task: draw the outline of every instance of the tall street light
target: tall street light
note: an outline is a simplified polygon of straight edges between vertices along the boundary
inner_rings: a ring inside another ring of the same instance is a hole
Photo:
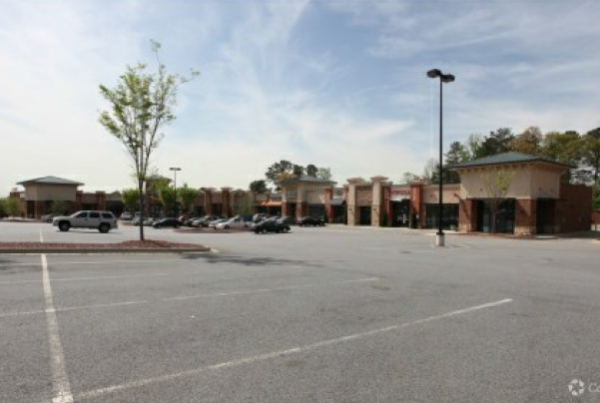
[[[178,213],[177,208],[177,172],[183,170],[179,167],[171,167],[168,169],[174,173],[174,187],[175,201],[175,205],[176,213]]]
[[[454,75],[448,74],[444,74],[438,69],[433,69],[427,72],[427,77],[434,79],[440,78],[440,94],[439,119],[440,123],[439,126],[440,130],[439,141],[439,193],[438,216],[438,231],[436,235],[436,246],[445,246],[445,236],[443,230],[443,83],[450,83],[455,81]]]

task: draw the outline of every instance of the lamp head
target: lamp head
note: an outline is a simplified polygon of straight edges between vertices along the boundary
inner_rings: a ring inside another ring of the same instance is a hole
[[[450,83],[455,81],[455,76],[450,74],[445,74],[441,76],[441,79],[443,83]]]
[[[438,69],[433,69],[427,72],[427,76],[430,78],[436,78],[442,76],[442,72]]]

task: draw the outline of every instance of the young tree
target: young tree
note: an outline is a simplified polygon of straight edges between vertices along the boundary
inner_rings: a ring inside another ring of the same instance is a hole
[[[255,193],[261,194],[262,193],[266,193],[268,189],[267,190],[267,185],[265,180],[256,180],[251,182],[249,186],[249,190]]]
[[[122,142],[133,162],[139,195],[139,204],[140,218],[143,222],[145,199],[144,193],[150,165],[154,153],[164,135],[159,131],[175,119],[173,108],[176,103],[178,89],[180,85],[188,82],[200,73],[193,70],[189,76],[168,73],[166,67],[159,59],[160,43],[151,40],[151,47],[157,58],[158,66],[156,72],[150,73],[146,70],[147,66],[141,63],[134,66],[127,66],[125,73],[121,76],[118,83],[113,89],[103,85],[99,86],[101,95],[110,103],[110,111],[105,111],[101,113],[99,120],[102,126],[112,135]],[[139,225],[140,240],[144,241],[144,225]]]
[[[11,217],[15,217],[20,216],[22,212],[20,200],[17,199],[13,197],[9,197],[5,199],[4,207],[6,211],[6,214]]]
[[[233,206],[233,211],[234,215],[249,215],[253,214],[254,210],[253,201],[251,195],[246,193],[237,198],[236,202]]]
[[[177,199],[177,195],[175,189],[169,185],[165,185],[167,186],[162,186],[157,189],[157,194],[161,204],[163,207],[163,214],[167,215],[170,209],[176,205]]]
[[[496,233],[496,224],[501,204],[506,200],[506,196],[512,182],[517,172],[510,170],[502,169],[492,172],[494,173],[488,173],[482,174],[482,177],[489,204],[491,219],[492,233]]]
[[[177,189],[177,195],[185,212],[189,213],[192,205],[197,201],[200,193],[198,189],[192,188],[185,184],[182,187]]]
[[[135,211],[136,207],[138,207],[139,199],[139,190],[134,188],[130,188],[128,189],[124,189],[121,194],[122,201],[126,211],[130,211],[131,212]]]
[[[51,205],[51,213],[54,215],[65,215],[68,211],[69,209],[67,203],[63,200],[57,199],[59,200],[54,200]]]

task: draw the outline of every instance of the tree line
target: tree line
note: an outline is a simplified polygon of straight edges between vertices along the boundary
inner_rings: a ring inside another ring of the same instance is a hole
[[[250,183],[249,188],[252,192],[259,193],[264,193],[270,190],[268,185],[272,185],[276,191],[280,191],[280,181],[291,178],[298,178],[304,176],[312,177],[323,180],[331,180],[332,176],[330,167],[318,167],[312,163],[305,166],[297,164],[287,160],[281,160],[270,165],[265,173],[265,179],[261,179],[255,180]]]

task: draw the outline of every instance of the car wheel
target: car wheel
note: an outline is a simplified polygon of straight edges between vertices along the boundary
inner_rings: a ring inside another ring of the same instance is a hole
[[[66,222],[63,222],[59,223],[59,230],[62,232],[68,232],[70,228],[70,223]]]
[[[104,234],[109,232],[110,228],[110,226],[108,224],[104,223],[99,226],[99,231]]]

